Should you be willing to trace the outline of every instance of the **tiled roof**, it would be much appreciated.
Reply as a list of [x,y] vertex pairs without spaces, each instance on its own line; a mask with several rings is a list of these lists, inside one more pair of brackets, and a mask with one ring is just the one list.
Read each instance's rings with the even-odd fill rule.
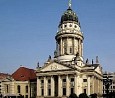
[[21,67],[15,71],[12,75],[13,79],[17,81],[27,81],[36,79],[36,74],[34,70],[32,69],[27,68],[23,67]]
[[4,73],[0,73],[0,79],[3,79],[7,77],[7,76],[11,76],[8,74]]

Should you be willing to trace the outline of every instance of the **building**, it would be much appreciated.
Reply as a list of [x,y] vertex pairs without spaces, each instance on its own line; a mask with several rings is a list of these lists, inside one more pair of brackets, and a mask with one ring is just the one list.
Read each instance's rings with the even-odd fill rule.
[[89,95],[95,93],[96,93],[99,95],[103,94],[102,93],[103,83],[102,79],[103,80],[102,68],[98,61],[98,57],[96,57],[96,62],[93,62],[93,59],[91,65],[88,60],[88,58],[85,63],[83,57],[83,43],[84,37],[82,32],[81,31],[80,21],[79,21],[78,17],[71,7],[71,0],[69,2],[69,4],[68,9],[65,11],[61,17],[61,19],[58,28],[58,32],[57,32],[55,37],[56,43],[56,49],[54,53],[54,57],[49,56],[48,60],[44,64],[42,67],[38,67],[36,71],[37,79],[37,98],[54,97],[67,97],[72,93],[74,93],[78,95],[82,93],[85,93]]
[[[115,92],[115,72],[104,72],[103,75],[103,80],[107,80],[107,76],[109,81],[109,83],[108,81],[109,85],[110,85],[108,90],[110,91],[108,92]],[[104,83],[103,88],[103,94],[106,94],[106,90],[107,90],[105,86],[106,83],[104,81],[103,85]]]
[[2,94],[6,92],[9,92],[8,88],[9,88],[7,84],[5,87],[6,89],[3,88],[4,86],[5,79],[6,80],[8,79],[11,78],[11,75],[4,73],[0,73],[0,94]]
[[20,68],[16,70],[13,74],[9,76],[10,75],[7,75],[2,79],[0,83],[1,83],[1,94],[4,96],[20,96],[20,95],[24,97],[25,98],[31,98],[29,97],[34,98],[36,97],[36,75],[35,70],[31,69],[21,66],[20,67]]

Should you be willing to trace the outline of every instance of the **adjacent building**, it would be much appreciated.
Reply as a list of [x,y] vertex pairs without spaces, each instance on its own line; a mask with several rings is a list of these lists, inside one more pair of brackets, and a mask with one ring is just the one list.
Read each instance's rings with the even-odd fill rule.
[[[109,92],[115,92],[115,72],[104,72],[103,75],[103,79],[106,80],[105,82],[107,82],[107,78],[108,79],[109,87]],[[103,94],[106,94],[107,89],[106,89],[105,85],[107,85],[107,83],[103,83],[104,84],[103,87]]]
[[15,71],[12,75],[8,75],[6,74],[2,79],[0,83],[1,87],[0,85],[1,89],[1,94],[4,96],[23,96],[25,98],[35,98],[36,96],[36,75],[35,70],[31,69],[21,66],[20,67],[20,68]]
[[62,97],[67,97],[72,93],[74,93],[78,95],[82,93],[85,93],[89,95],[95,93],[96,93],[99,95],[101,95],[103,90],[102,91],[103,85],[103,77],[102,68],[98,61],[98,57],[96,57],[96,61],[95,63],[92,59],[92,63],[89,63],[88,58],[85,62],[83,56],[83,42],[84,38],[83,33],[81,30],[81,27],[80,22],[77,15],[76,14],[72,9],[71,4],[71,0],[69,1],[69,5],[67,9],[63,14],[61,17],[61,19],[58,26],[58,32],[57,32],[55,37],[56,43],[56,49],[54,53],[54,57],[49,56],[48,60],[44,64],[42,67],[38,67],[36,71],[37,79],[37,98],[54,97],[59,97],[64,98]]

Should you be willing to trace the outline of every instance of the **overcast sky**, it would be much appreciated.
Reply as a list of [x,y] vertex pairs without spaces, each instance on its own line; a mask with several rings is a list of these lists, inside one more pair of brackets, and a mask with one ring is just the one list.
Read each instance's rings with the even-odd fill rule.
[[[26,67],[35,69],[39,60],[40,66],[43,66],[43,64],[47,59],[50,54],[53,58],[53,54],[56,47],[55,46],[55,37],[61,17],[64,12],[68,7],[68,0],[0,0],[0,72],[11,73],[12,73],[22,65]],[[100,57],[99,58],[99,61],[104,71],[114,71],[115,73],[115,0],[72,0],[72,8],[77,15],[78,15],[81,25],[81,29],[84,34],[84,62],[88,57],[89,59],[90,63],[93,58],[95,63],[96,56]]]

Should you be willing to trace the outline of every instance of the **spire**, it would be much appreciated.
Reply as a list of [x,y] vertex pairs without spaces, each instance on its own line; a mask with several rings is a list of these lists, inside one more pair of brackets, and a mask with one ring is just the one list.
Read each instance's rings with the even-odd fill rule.
[[69,0],[69,8],[71,8],[72,2],[71,4],[71,0]]

